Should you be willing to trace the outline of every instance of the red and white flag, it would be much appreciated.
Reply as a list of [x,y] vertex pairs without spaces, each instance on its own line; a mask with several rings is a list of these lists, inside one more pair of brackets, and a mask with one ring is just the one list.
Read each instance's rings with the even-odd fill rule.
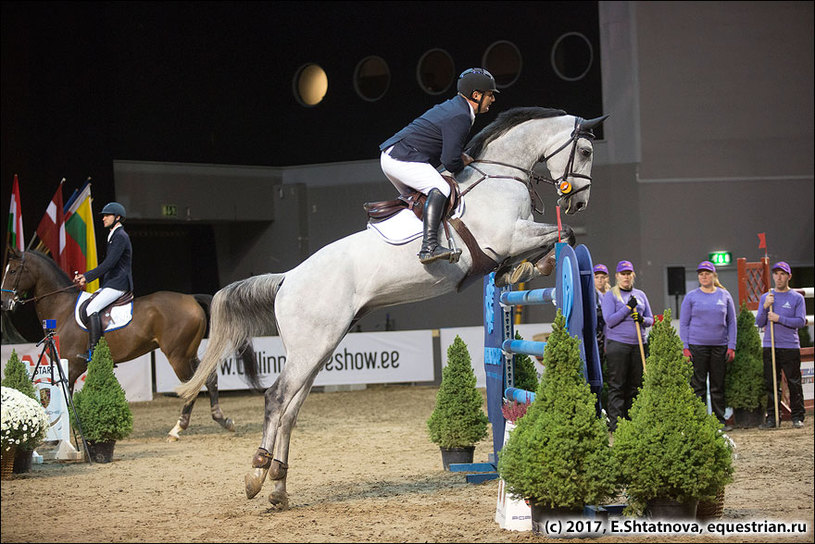
[[24,251],[24,238],[19,187],[17,173],[14,176],[10,207],[8,229],[8,245],[15,248],[20,251]]
[[62,185],[65,180],[63,179],[60,183],[40,222],[36,232],[43,244],[50,252],[52,257],[64,271],[67,267],[64,250],[66,244],[64,218],[63,217],[63,208]]

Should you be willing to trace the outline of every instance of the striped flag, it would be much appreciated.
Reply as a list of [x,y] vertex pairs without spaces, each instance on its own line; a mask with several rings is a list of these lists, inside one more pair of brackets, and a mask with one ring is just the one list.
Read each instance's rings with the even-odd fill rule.
[[36,231],[37,235],[45,247],[50,253],[52,257],[64,271],[72,277],[67,270],[67,263],[65,259],[63,251],[65,246],[65,228],[63,216],[63,206],[62,189],[64,181],[64,177],[60,183],[39,224]]
[[[91,190],[91,184],[87,181],[82,190],[71,197],[65,208],[65,219],[66,243],[65,252],[69,276],[73,277],[73,271],[84,273],[98,266],[95,232],[93,221]],[[99,288],[99,280],[95,280],[86,284],[85,290],[92,293]]]
[[24,251],[24,236],[21,209],[21,205],[18,178],[17,173],[14,176],[8,223],[7,236],[7,246],[16,248],[20,251]]

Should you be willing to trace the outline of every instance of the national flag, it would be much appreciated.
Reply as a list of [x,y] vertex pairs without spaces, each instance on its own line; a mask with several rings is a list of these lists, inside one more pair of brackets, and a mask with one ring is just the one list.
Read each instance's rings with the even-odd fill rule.
[[[65,252],[69,274],[72,278],[74,271],[82,273],[97,267],[98,263],[95,233],[93,221],[91,190],[91,184],[88,182],[79,193],[75,193],[66,205],[65,212],[66,245]],[[85,290],[92,293],[99,288],[99,280],[95,280],[86,284]]]
[[758,249],[762,249],[762,248],[766,249],[766,244],[765,233],[758,233],[759,243]]
[[21,209],[21,203],[17,173],[14,176],[8,223],[7,236],[7,246],[15,248],[20,251],[24,251],[24,236]]
[[52,257],[67,274],[67,263],[64,257],[63,251],[65,247],[65,228],[63,214],[63,207],[62,190],[64,178],[60,183],[36,231],[37,235],[45,247],[50,252]]

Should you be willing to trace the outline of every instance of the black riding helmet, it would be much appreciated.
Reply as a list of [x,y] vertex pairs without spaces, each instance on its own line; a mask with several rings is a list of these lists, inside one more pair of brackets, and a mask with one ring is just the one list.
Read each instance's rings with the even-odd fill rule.
[[126,217],[126,212],[124,206],[117,202],[110,202],[104,206],[100,212],[99,211],[100,215],[111,214],[116,216],[120,216],[121,220],[124,220]]
[[477,90],[483,94],[479,101],[478,108],[480,112],[484,92],[489,91],[496,93],[500,92],[497,88],[494,77],[486,69],[480,68],[471,68],[461,73],[458,79],[457,86],[457,91],[467,98],[472,100],[472,93]]

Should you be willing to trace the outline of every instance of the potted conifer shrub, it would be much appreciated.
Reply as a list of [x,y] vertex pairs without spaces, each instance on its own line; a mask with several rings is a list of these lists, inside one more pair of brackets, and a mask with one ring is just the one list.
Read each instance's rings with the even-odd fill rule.
[[442,372],[442,380],[437,394],[435,407],[427,422],[430,440],[440,446],[444,469],[449,470],[450,463],[472,463],[474,454],[475,444],[487,436],[488,419],[483,410],[483,398],[476,386],[476,379],[471,363],[471,359],[466,345],[458,335],[447,351],[447,365]]
[[112,459],[115,442],[129,435],[133,427],[133,417],[124,392],[113,371],[113,362],[107,342],[103,337],[97,344],[88,367],[86,380],[82,389],[73,394],[73,402],[92,460],[99,463],[110,462]]
[[595,409],[596,398],[583,376],[578,337],[571,337],[565,327],[565,317],[558,311],[543,357],[544,370],[536,394],[525,415],[516,421],[516,426],[499,454],[498,471],[510,494],[527,500],[531,506],[533,532],[546,535],[546,520],[582,517],[585,505],[600,504],[615,494],[617,487],[617,474],[605,424],[597,417]]
[[663,320],[656,322],[649,338],[650,354],[647,360],[643,387],[633,403],[629,420],[621,420],[614,434],[614,455],[621,472],[621,481],[629,498],[629,512],[636,512],[644,507],[648,515],[654,518],[694,518],[699,500],[714,500],[717,494],[732,478],[731,451],[714,414],[708,414],[704,402],[695,395],[690,385],[692,366],[689,360],[683,356],[683,344],[672,325],[668,308]]
[[764,387],[763,366],[761,340],[753,313],[748,309],[746,303],[742,303],[737,320],[737,341],[734,360],[727,367],[725,382],[725,400],[727,405],[733,408],[735,426],[743,428],[757,427],[763,422],[766,399]]
[[[20,359],[14,349],[4,369],[4,378],[2,382],[2,386],[9,387],[17,390],[38,402],[39,399],[25,364]],[[14,474],[30,472],[32,464],[32,456],[35,449],[41,440],[36,443],[22,443],[18,445],[15,454],[13,469]]]

